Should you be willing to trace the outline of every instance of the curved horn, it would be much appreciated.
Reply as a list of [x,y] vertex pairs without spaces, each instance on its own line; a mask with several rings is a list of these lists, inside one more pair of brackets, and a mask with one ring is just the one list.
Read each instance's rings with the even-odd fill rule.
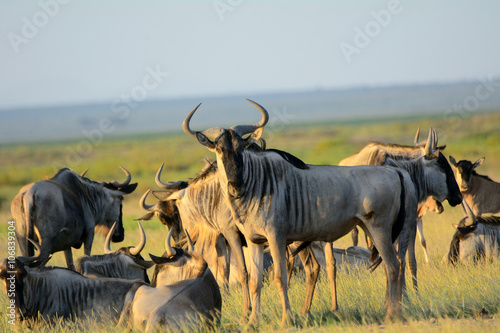
[[420,127],[418,127],[414,138],[414,145],[417,146],[419,145],[419,141]]
[[266,109],[259,104],[249,99],[246,100],[250,102],[250,103],[254,105],[259,110],[262,115],[262,117],[261,121],[252,125],[241,125],[233,126],[232,128],[238,135],[243,136],[243,135],[251,133],[257,129],[257,128],[262,127],[266,125],[269,119],[269,115]]
[[155,179],[156,184],[161,188],[165,189],[166,190],[176,190],[180,189],[181,185],[185,183],[183,181],[171,182],[168,184],[163,183],[160,178],[164,164],[163,162],[162,164],[158,171],[157,172]]
[[17,257],[17,261],[18,260],[24,264],[28,264],[32,263],[36,261],[40,258],[41,254],[41,246],[35,241],[29,238],[27,238],[34,246],[36,250],[37,252],[38,250],[38,254],[37,256],[25,257]]
[[189,124],[192,117],[201,104],[200,102],[195,108],[191,110],[184,120],[183,123],[183,129],[186,134],[192,137],[196,138],[196,133],[190,129]]
[[151,189],[148,189],[148,191],[144,193],[140,200],[139,204],[141,208],[142,208],[148,211],[153,211],[153,207],[156,205],[149,205],[145,203],[146,199],[148,195],[151,191]]
[[430,128],[428,138],[426,142],[424,151],[425,155],[429,155],[433,153],[433,148],[434,132],[432,128]]
[[437,131],[433,129],[433,133],[434,137],[433,142],[433,148],[432,146],[433,151],[436,151],[437,150],[438,142],[438,136]]
[[146,236],[143,228],[140,222],[138,220],[139,229],[141,237],[139,243],[134,247],[130,248],[130,250],[129,250],[131,255],[136,256],[144,249],[146,242]]
[[170,257],[171,257],[175,256],[176,252],[176,251],[171,245],[171,236],[174,228],[171,228],[165,242],[166,254]]
[[189,252],[194,252],[194,246],[191,238],[186,228],[185,231],[185,232],[188,238],[188,242],[189,246],[188,248]]
[[83,171],[80,175],[82,177],[84,177],[87,172],[88,172],[89,168],[87,168],[87,169]]
[[463,200],[462,203],[463,206],[466,213],[467,213],[467,217],[468,217],[471,223],[469,225],[475,224],[477,221],[476,217],[467,203],[466,200]]
[[120,188],[126,186],[130,183],[131,179],[131,175],[126,169],[121,166],[120,167],[124,172],[126,174],[127,178],[124,183],[119,183],[116,181],[115,180],[109,183],[111,184],[117,188]]
[[113,253],[113,251],[111,249],[110,244],[112,236],[113,233],[117,222],[114,222],[113,226],[112,226],[107,235],[105,240],[104,247],[104,253],[106,254]]

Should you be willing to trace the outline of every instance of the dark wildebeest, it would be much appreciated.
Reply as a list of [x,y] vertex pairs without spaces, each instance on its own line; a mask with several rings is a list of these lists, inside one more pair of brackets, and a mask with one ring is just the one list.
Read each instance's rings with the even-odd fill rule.
[[[217,156],[218,171],[217,175],[226,203],[230,208],[238,229],[244,234],[251,253],[250,286],[253,298],[250,324],[256,323],[260,315],[260,292],[262,285],[262,259],[263,243],[268,241],[275,268],[275,278],[282,302],[282,325],[286,325],[291,314],[287,291],[286,252],[287,241],[309,241],[320,240],[331,242],[350,232],[355,225],[360,225],[375,243],[374,251],[378,251],[384,263],[387,278],[386,313],[389,318],[400,313],[402,296],[402,281],[404,277],[404,259],[406,248],[403,239],[400,247],[399,258],[393,243],[398,236],[408,241],[410,230],[415,227],[417,206],[414,186],[408,173],[398,168],[369,166],[347,167],[291,164],[289,154],[281,154],[274,151],[254,151],[245,148],[260,139],[269,114],[262,106],[252,102],[260,111],[266,121],[259,126],[251,125],[234,126],[230,129],[212,128],[199,133],[189,130],[189,121],[199,105],[190,112],[186,118],[188,125],[184,128],[187,134],[194,137]],[[241,137],[250,134],[245,140]]]
[[85,255],[90,255],[94,236],[94,228],[99,227],[107,232],[114,222],[118,223],[112,238],[112,242],[121,242],[124,238],[124,231],[122,221],[122,205],[123,195],[131,193],[136,187],[138,183],[130,184],[131,174],[122,167],[127,176],[125,183],[114,181],[109,183],[93,181],[78,174],[67,168],[63,168],[51,179],[34,183],[24,186],[13,200],[11,206],[11,211],[13,218],[16,222],[16,232],[22,254],[26,256],[33,256],[33,248],[26,239],[34,239],[41,243],[42,248],[39,259],[44,262],[53,252],[64,251],[67,267],[74,269],[71,247],[80,248],[83,243]]
[[100,255],[84,256],[78,259],[77,264],[77,271],[83,275],[90,277],[104,277],[128,279],[134,280],[139,278],[147,283],[150,282],[146,271],[155,264],[150,261],[146,261],[140,254],[146,243],[146,236],[141,224],[138,221],[139,230],[141,237],[139,243],[135,246],[122,247],[116,251],[112,251],[110,247],[111,237],[116,225],[116,221],[107,235],[104,246],[104,254]]
[[[14,307],[15,316],[18,320],[31,319],[39,319],[47,321],[58,318],[73,319],[82,319],[93,318],[104,321],[111,319],[118,319],[124,306],[126,296],[132,297],[136,291],[145,282],[134,280],[102,278],[89,278],[67,268],[53,267],[31,268],[40,263],[40,256],[35,257],[18,257],[14,259],[3,259],[0,263],[0,278],[5,284],[9,301]],[[40,252],[40,247],[37,243],[33,242],[36,249]]]
[[463,203],[466,215],[458,224],[453,226],[457,229],[452,239],[448,256],[449,263],[455,264],[460,261],[461,262],[471,261],[475,262],[482,259],[491,259],[500,257],[500,216],[475,216],[475,215],[464,199]]
[[486,213],[496,213],[500,212],[500,183],[497,183],[487,176],[478,174],[475,169],[484,163],[484,157],[473,163],[467,160],[461,160],[458,162],[450,155],[450,162],[456,169],[456,180],[460,187],[460,189],[464,198],[476,216],[480,216]]
[[180,248],[173,248],[170,243],[172,229],[166,239],[166,253],[161,257],[150,255],[156,265],[152,286],[141,286],[132,298],[127,299],[127,304],[120,319],[119,325],[128,323],[133,327],[144,329],[149,332],[164,328],[170,330],[186,329],[202,325],[212,325],[219,319],[222,303],[222,299],[218,285],[206,262],[200,254],[194,251],[193,244],[189,238],[189,249],[186,251]]

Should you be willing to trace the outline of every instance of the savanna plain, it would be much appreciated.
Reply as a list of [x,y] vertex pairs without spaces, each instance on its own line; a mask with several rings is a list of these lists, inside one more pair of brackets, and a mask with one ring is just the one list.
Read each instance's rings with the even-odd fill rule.
[[[330,292],[326,272],[321,272],[309,316],[299,316],[305,292],[305,277],[300,272],[292,276],[289,295],[295,316],[294,325],[284,330],[280,329],[281,306],[278,293],[272,281],[265,281],[262,298],[262,318],[257,331],[386,332],[500,332],[500,259],[476,264],[452,266],[443,260],[454,232],[452,224],[457,223],[463,215],[461,207],[452,208],[446,204],[443,214],[428,213],[424,218],[424,230],[431,262],[426,264],[417,238],[416,251],[418,266],[419,292],[414,292],[407,274],[408,293],[403,302],[403,315],[397,322],[384,322],[385,275],[381,266],[372,274],[365,268],[338,270],[337,279],[339,311],[330,313]],[[139,238],[135,219],[145,214],[138,204],[142,194],[150,188],[157,188],[153,178],[161,163],[165,162],[162,181],[185,180],[195,176],[204,167],[204,157],[211,159],[215,157],[195,140],[180,133],[156,133],[123,137],[104,137],[103,141],[75,154],[82,140],[17,144],[0,144],[0,257],[7,257],[7,235],[11,201],[23,185],[53,176],[60,167],[67,166],[80,173],[89,167],[86,177],[98,181],[122,180],[125,176],[118,166],[123,166],[132,173],[132,182],[140,183],[135,192],[125,198],[123,209],[125,240],[119,244],[112,244],[112,248],[136,244]],[[440,113],[423,117],[334,122],[318,124],[285,126],[263,131],[268,148],[277,148],[291,153],[310,164],[336,164],[342,159],[358,151],[371,140],[412,145],[417,126],[422,130],[421,140],[425,140],[430,125],[439,133],[439,145],[447,144],[444,155],[474,161],[485,155],[486,159],[477,173],[489,175],[494,181],[500,181],[500,111],[470,114],[467,118],[449,118]],[[100,323],[89,320],[75,322],[33,323],[30,328],[16,323],[16,328],[7,323],[7,296],[3,289],[0,293],[0,331],[4,332],[14,329],[38,332],[121,332],[125,328],[116,328],[114,322]],[[242,294],[239,286],[232,286],[227,290],[222,290],[223,302],[220,325],[212,329],[217,332],[240,331],[244,326],[240,324]],[[168,231],[157,219],[142,223],[148,239],[143,255],[150,253],[160,256],[164,250],[164,241]],[[103,254],[104,236],[96,235],[92,254]],[[345,248],[353,244],[349,235],[334,242],[334,247]],[[62,252],[54,255],[48,265],[66,266]],[[73,250],[75,259],[83,255],[83,249]]]

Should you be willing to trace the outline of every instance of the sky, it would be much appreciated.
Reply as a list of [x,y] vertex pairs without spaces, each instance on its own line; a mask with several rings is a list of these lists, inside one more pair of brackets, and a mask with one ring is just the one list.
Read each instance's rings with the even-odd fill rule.
[[435,83],[474,80],[487,76],[500,77],[500,1],[261,1],[239,0],[175,1],[98,1],[56,0],[22,1],[0,0],[0,110],[28,107],[90,103],[112,103],[118,99],[138,101],[158,99],[201,98],[205,96],[215,96],[309,90]]

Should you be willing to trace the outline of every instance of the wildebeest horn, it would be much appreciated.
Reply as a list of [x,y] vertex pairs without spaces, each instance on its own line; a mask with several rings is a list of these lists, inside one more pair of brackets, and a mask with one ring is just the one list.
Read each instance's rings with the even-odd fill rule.
[[118,183],[118,182],[114,180],[115,181],[110,182],[114,187],[119,188],[126,186],[130,183],[131,179],[131,175],[126,169],[121,166],[120,167],[124,172],[127,176],[127,179],[122,183]]
[[27,257],[17,257],[17,261],[18,260],[24,264],[28,264],[32,263],[36,261],[40,258],[41,254],[41,248],[39,244],[35,241],[29,238],[28,237],[28,241],[30,241],[34,246],[36,250],[37,252],[38,250],[38,254],[37,256]]
[[164,164],[163,162],[157,173],[155,179],[156,183],[159,187],[164,189],[167,190],[176,190],[180,189],[181,185],[185,183],[183,181],[171,182],[168,184],[163,183],[160,178]]
[[188,240],[189,246],[188,248],[189,252],[194,252],[194,246],[191,238],[187,230],[185,228],[185,232],[187,236]]
[[462,205],[466,214],[470,221],[470,223],[469,225],[475,224],[477,221],[475,214],[474,214],[469,206],[466,201],[467,200],[463,200],[462,203]]
[[190,121],[193,115],[199,107],[201,104],[200,102],[194,109],[190,111],[190,112],[186,117],[183,122],[183,129],[186,134],[192,137],[196,138],[196,133],[190,129],[189,124]]
[[87,168],[87,169],[83,171],[80,175],[82,177],[84,177],[87,172],[88,172],[89,168]]
[[419,141],[420,127],[418,127],[414,138],[414,145],[417,146],[419,145]]
[[152,211],[155,205],[149,205],[145,203],[146,199],[148,195],[151,191],[151,189],[148,189],[148,191],[144,193],[140,200],[139,205],[140,203],[140,207],[148,211]]
[[113,251],[111,249],[110,244],[112,236],[113,233],[117,222],[114,222],[106,237],[104,245],[104,253],[106,254],[113,253]]
[[166,252],[169,257],[171,257],[175,256],[176,252],[176,251],[171,245],[171,236],[174,228],[171,228],[167,237],[165,243]]
[[426,155],[429,155],[433,153],[434,151],[434,146],[433,148],[434,142],[434,130],[431,128],[430,127],[428,138],[425,146],[425,150],[424,151]]
[[146,242],[146,236],[142,226],[140,222],[138,220],[139,229],[141,237],[139,243],[134,247],[130,248],[130,250],[129,250],[131,255],[136,256],[144,249]]
[[262,115],[262,118],[260,122],[256,123],[253,125],[238,125],[231,128],[239,135],[242,136],[246,134],[251,133],[257,129],[257,128],[262,127],[266,125],[269,119],[269,115],[266,109],[259,104],[249,99],[246,100],[250,102],[250,103],[254,105],[259,110]]

